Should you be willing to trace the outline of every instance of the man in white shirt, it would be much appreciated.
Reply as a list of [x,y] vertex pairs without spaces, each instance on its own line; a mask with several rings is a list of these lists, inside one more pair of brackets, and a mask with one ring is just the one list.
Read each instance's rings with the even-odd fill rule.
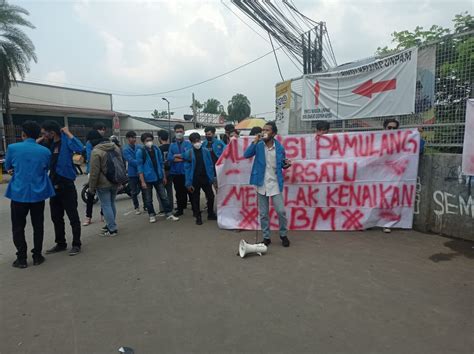
[[255,156],[250,180],[250,184],[257,186],[258,203],[261,227],[263,235],[263,243],[268,246],[271,242],[270,235],[269,210],[269,199],[271,198],[279,220],[279,232],[283,247],[289,247],[290,243],[287,236],[287,220],[284,206],[283,193],[283,175],[282,170],[291,166],[290,161],[285,158],[285,152],[283,147],[275,138],[277,132],[277,128],[275,122],[269,122],[262,128],[262,134],[258,134],[255,138],[254,142],[248,147],[244,154],[245,159]]

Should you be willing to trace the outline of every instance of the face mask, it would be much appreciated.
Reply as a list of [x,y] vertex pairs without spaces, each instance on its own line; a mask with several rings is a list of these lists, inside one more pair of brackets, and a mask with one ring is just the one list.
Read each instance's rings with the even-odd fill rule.
[[206,137],[207,141],[211,142],[213,139],[213,137]]
[[145,143],[145,146],[148,148],[152,148],[153,144],[153,142],[151,141],[149,141]]
[[202,145],[202,143],[201,142],[197,142],[193,144],[193,145],[195,149],[200,149]]
[[176,139],[180,140],[183,139],[184,134],[182,133],[176,133],[175,135]]
[[269,137],[268,133],[264,133],[263,135],[263,139],[269,139]]

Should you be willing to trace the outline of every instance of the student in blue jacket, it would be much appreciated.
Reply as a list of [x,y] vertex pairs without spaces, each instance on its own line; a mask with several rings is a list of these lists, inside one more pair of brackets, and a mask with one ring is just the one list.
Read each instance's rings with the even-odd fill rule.
[[154,138],[152,133],[143,133],[141,136],[141,140],[145,147],[137,148],[136,157],[138,172],[145,197],[146,208],[148,212],[150,223],[156,223],[156,213],[153,204],[153,189],[155,189],[163,207],[167,220],[173,221],[177,221],[180,219],[172,214],[172,207],[169,202],[167,193],[165,188],[166,180],[164,169],[164,163],[161,151],[153,142]]
[[81,152],[83,148],[82,142],[78,139],[66,128],[61,128],[57,122],[53,121],[45,121],[42,126],[43,142],[48,145],[52,154],[50,166],[50,177],[54,187],[56,195],[50,199],[50,205],[51,217],[54,225],[56,245],[45,252],[49,254],[63,251],[67,249],[67,244],[65,236],[65,231],[64,214],[66,213],[69,219],[73,236],[72,247],[69,253],[70,257],[81,253],[81,225],[78,210],[78,201],[76,188],[74,182],[76,178],[76,172],[73,165],[72,155],[75,153]]
[[[141,186],[140,180],[138,174],[138,166],[136,158],[136,154],[137,150],[143,148],[136,145],[137,136],[134,131],[130,131],[126,133],[126,137],[128,144],[124,147],[123,152],[123,156],[127,163],[127,171],[129,179],[129,185],[131,190],[132,200],[136,216],[141,214],[138,198],[138,196],[141,190],[140,186]],[[142,194],[143,199],[143,203],[145,207],[145,198]]]
[[168,156],[168,160],[170,163],[170,175],[172,179],[176,195],[177,205],[177,211],[176,216],[180,216],[183,215],[183,210],[187,208],[188,193],[185,186],[185,179],[183,153],[192,148],[191,144],[187,141],[184,141],[184,126],[181,124],[176,124],[174,127],[176,141],[170,145]]
[[27,268],[27,244],[25,238],[25,228],[27,216],[30,212],[33,230],[33,265],[40,265],[45,259],[42,255],[42,251],[44,231],[44,214],[45,200],[55,195],[54,189],[48,175],[51,153],[48,149],[36,143],[36,139],[40,136],[41,128],[36,122],[26,121],[22,126],[22,143],[9,144],[5,161],[5,169],[13,176],[7,188],[5,196],[11,200],[11,216],[13,239],[17,252],[17,258],[12,265],[17,268]]
[[191,200],[194,217],[195,216],[197,225],[202,225],[202,220],[200,206],[200,196],[201,188],[204,192],[207,200],[208,220],[217,220],[217,217],[214,211],[214,193],[212,189],[212,185],[215,177],[214,170],[214,165],[211,154],[207,149],[202,148],[201,137],[199,133],[192,133],[189,137],[190,142],[194,148],[185,152],[183,156],[185,161],[185,184],[187,189],[191,194]]
[[270,236],[269,215],[269,199],[271,198],[279,219],[279,231],[283,247],[289,247],[290,243],[287,236],[287,219],[285,211],[283,196],[283,174],[282,170],[291,166],[290,161],[285,158],[285,152],[283,147],[275,138],[277,132],[277,128],[275,122],[267,122],[262,130],[262,135],[257,135],[254,141],[247,149],[244,153],[245,158],[255,157],[253,164],[250,180],[250,184],[257,186],[258,203],[260,220],[263,236],[263,243],[268,246],[271,242]]

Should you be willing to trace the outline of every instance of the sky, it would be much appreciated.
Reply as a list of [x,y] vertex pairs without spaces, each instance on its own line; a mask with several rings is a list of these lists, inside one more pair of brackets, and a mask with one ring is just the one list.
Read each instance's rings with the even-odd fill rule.
[[[255,32],[268,36],[240,12],[229,0],[218,1],[86,0],[71,1],[12,0],[8,2],[25,7],[30,13],[30,20],[37,28],[26,31],[35,44],[38,62],[33,64],[25,80],[111,93],[144,94],[175,90],[217,76],[268,53],[272,49],[270,44]],[[313,1],[293,0],[296,7],[313,21],[325,21],[338,64],[372,56],[379,46],[391,45],[391,32],[405,30],[412,30],[417,26],[429,27],[434,24],[451,28],[453,15],[466,11],[473,12],[473,0],[331,0]],[[246,95],[251,103],[251,114],[268,119],[274,119],[275,84],[282,81],[273,55],[269,55],[252,64],[225,76],[196,87],[167,94],[141,97],[126,97],[114,95],[114,110],[147,118],[154,109],[167,110],[163,97],[167,97],[176,118],[191,113],[192,92],[201,103],[209,98],[216,98],[227,107],[227,103],[236,92]],[[284,80],[301,76],[301,69],[293,64],[281,51],[276,51]],[[239,15],[240,19],[225,6],[226,5]]]

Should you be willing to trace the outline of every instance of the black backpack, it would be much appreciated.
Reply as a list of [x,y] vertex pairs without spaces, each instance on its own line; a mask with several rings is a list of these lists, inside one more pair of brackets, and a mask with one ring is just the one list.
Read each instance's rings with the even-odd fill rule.
[[128,177],[125,163],[120,153],[119,153],[114,149],[106,152],[106,159],[107,157],[106,165],[107,169],[105,175],[107,179],[110,182],[114,184],[123,184],[128,181]]

